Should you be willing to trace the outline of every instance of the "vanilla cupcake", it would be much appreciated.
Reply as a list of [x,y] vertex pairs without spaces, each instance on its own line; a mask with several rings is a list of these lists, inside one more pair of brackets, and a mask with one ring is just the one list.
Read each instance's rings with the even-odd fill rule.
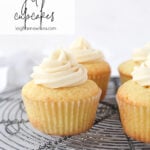
[[141,64],[140,66],[136,67],[132,73],[133,79],[128,81],[122,85],[119,89],[117,93],[117,100],[119,108],[120,116],[123,128],[126,134],[130,137],[136,140],[148,143],[150,143],[150,60],[148,60]]
[[30,123],[36,128],[41,131],[48,134],[65,136],[78,134],[86,131],[91,128],[94,122],[96,114],[97,107],[100,99],[101,92],[100,88],[96,84],[96,83],[90,80],[87,80],[87,71],[82,65],[78,64],[74,58],[71,54],[63,50],[57,50],[52,53],[50,57],[44,59],[42,63],[38,66],[33,68],[33,74],[30,76],[34,79],[29,82],[23,87],[22,92],[22,96],[25,106]]
[[135,66],[138,66],[147,59],[147,57],[150,53],[150,47],[149,49],[146,45],[144,48],[141,48],[135,49],[132,55],[132,59],[128,60],[124,62],[119,65],[118,69],[120,76],[121,83],[123,83],[131,79],[132,79],[132,75],[131,74]]
[[102,94],[101,99],[105,99],[104,98],[106,94],[108,84],[110,76],[111,70],[109,64],[104,60],[104,56],[101,51],[93,49],[90,45],[85,39],[81,38],[80,38],[75,41],[74,41],[70,47],[70,51],[73,53],[76,58],[78,62],[79,63],[83,65],[88,71],[88,79],[92,80],[97,83],[97,84],[102,90]]

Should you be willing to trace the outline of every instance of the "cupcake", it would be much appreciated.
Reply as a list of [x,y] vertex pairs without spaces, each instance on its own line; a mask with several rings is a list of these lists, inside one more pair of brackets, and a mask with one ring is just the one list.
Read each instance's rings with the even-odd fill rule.
[[147,59],[147,57],[150,53],[150,47],[149,49],[146,45],[144,48],[141,48],[135,49],[132,55],[132,59],[128,60],[124,62],[119,65],[118,69],[120,76],[120,80],[122,84],[127,81],[131,79],[132,79],[132,75],[131,74],[135,66],[138,66]]
[[87,80],[87,70],[81,65],[77,63],[73,56],[69,53],[63,50],[57,50],[51,53],[50,57],[44,59],[42,63],[38,66],[34,67],[32,76],[33,80],[29,82],[23,87],[22,92],[22,96],[30,123],[36,128],[41,131],[48,134],[66,136],[78,134],[86,131],[91,128],[94,122],[99,101],[101,93],[100,88],[96,84],[96,83],[91,80]]
[[70,47],[70,50],[77,60],[79,64],[82,64],[88,71],[88,79],[92,80],[97,83],[97,84],[102,90],[101,100],[102,98],[103,100],[106,94],[108,84],[110,76],[111,70],[109,65],[104,59],[104,57],[101,51],[93,49],[90,45],[85,39],[81,38],[80,38],[75,41],[74,41]]
[[130,80],[125,83],[118,89],[117,96],[117,100],[119,108],[120,116],[123,128],[126,134],[130,137],[136,140],[148,143],[150,143],[150,61],[143,62],[139,67],[135,67],[135,68],[132,73],[133,79]]

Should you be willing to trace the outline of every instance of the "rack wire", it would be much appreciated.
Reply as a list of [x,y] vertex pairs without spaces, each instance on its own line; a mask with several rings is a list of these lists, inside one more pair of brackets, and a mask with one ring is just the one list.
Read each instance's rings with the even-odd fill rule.
[[116,91],[119,86],[119,78],[114,77],[110,80],[108,89],[106,97],[99,105],[95,122],[92,128],[88,131],[75,136],[67,136],[63,137],[57,136],[52,136],[44,134],[32,127],[28,120],[25,110],[23,102],[21,98],[21,93],[20,95],[21,88],[3,93],[0,96],[0,149],[3,150],[62,150],[80,150],[78,149],[87,150],[107,150],[111,149],[111,150],[115,149],[122,150],[150,150],[150,144],[145,144],[134,140],[128,137],[123,131],[120,121],[117,105],[115,98]]

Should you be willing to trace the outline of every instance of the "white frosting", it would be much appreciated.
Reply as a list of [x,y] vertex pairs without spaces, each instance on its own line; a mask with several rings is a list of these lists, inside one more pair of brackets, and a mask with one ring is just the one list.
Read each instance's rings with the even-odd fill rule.
[[33,72],[31,76],[36,84],[41,84],[49,88],[57,88],[66,87],[70,87],[82,84],[86,81],[87,81],[87,70],[81,65],[77,63],[77,62],[71,54],[63,50],[57,50],[53,52],[52,52],[50,56],[50,57],[44,59],[42,63],[38,66],[34,67]]
[[76,41],[74,41],[70,47],[70,49],[76,58],[79,63],[91,62],[100,61],[104,59],[104,56],[101,51],[93,49],[90,45],[85,39],[81,38],[77,39]]
[[135,49],[132,55],[132,60],[136,62],[142,62],[146,60],[148,55],[150,54],[150,48],[149,48],[143,47],[145,48],[141,48]]
[[150,55],[147,60],[140,65],[139,67],[135,67],[132,73],[133,80],[135,81],[142,86],[150,86]]

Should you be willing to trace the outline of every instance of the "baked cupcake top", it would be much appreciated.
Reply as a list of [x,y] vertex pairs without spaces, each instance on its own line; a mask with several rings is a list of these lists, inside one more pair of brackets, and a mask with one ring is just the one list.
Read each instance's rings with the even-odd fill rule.
[[132,79],[124,83],[118,90],[117,94],[117,98],[122,101],[126,101],[126,103],[131,103],[136,106],[143,106],[145,107],[150,106],[150,60],[147,60],[144,62],[139,66],[134,68],[133,72],[132,73]]
[[49,88],[53,88],[70,87],[80,85],[86,82],[87,80],[87,71],[82,65],[78,64],[74,57],[68,52],[61,49],[59,49],[57,50],[52,52],[50,56],[50,57],[44,59],[40,65],[33,68],[33,72],[31,76],[32,77],[35,84],[43,85]]
[[128,81],[124,83],[124,84],[120,86],[117,92],[117,99],[119,99],[121,101],[125,101],[127,103],[132,104],[136,106],[143,106],[145,107],[150,106],[150,87],[146,87],[142,86],[136,82],[132,80],[128,80]]
[[126,61],[120,64],[118,68],[120,73],[121,73],[129,77],[133,77],[132,76],[131,74],[135,66],[138,66],[147,59],[148,55],[150,55],[150,48],[146,47],[142,48],[138,48],[133,51],[132,55],[132,59]]
[[71,44],[70,49],[71,51],[74,55],[79,63],[95,62],[100,61],[104,59],[104,56],[101,51],[93,49],[89,43],[84,39],[83,38],[79,38]]

